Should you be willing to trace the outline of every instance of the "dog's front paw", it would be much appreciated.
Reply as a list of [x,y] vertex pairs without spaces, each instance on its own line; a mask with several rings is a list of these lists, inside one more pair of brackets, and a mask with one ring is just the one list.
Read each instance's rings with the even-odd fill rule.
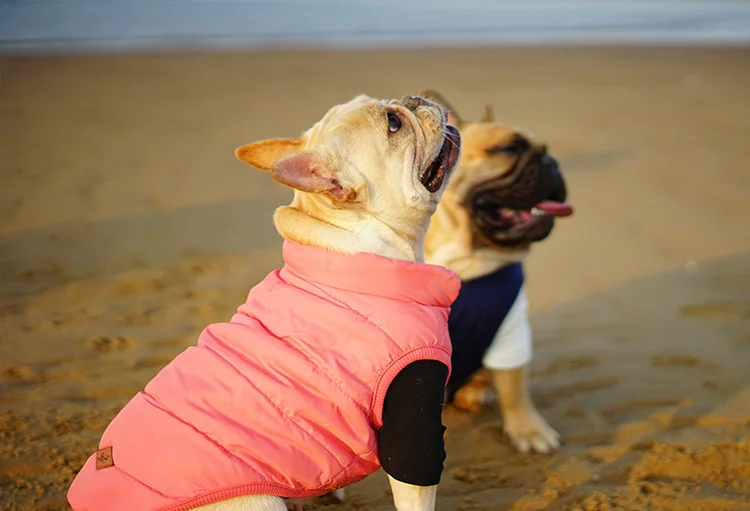
[[532,406],[510,411],[506,411],[504,417],[504,430],[509,436],[514,446],[522,453],[532,450],[541,453],[546,453],[555,450],[559,447],[559,433],[551,427],[537,410]]

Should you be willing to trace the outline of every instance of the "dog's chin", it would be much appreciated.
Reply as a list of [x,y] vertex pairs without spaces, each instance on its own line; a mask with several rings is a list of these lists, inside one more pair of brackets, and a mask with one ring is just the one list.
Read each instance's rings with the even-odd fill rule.
[[460,135],[458,129],[450,125],[446,125],[446,131],[441,148],[437,155],[422,171],[419,176],[420,183],[431,193],[435,193],[443,186],[456,163],[458,159],[460,151]]
[[477,238],[485,244],[510,249],[522,251],[528,250],[531,244],[541,241],[549,236],[554,227],[554,216],[529,211],[505,210],[496,211],[478,210],[474,220],[477,231]]

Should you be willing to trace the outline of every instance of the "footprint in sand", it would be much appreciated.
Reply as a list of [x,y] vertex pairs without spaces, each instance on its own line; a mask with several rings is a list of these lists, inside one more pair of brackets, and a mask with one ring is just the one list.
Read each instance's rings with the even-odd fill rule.
[[122,351],[130,349],[136,346],[136,343],[129,337],[121,335],[122,336],[109,337],[103,336],[94,338],[89,341],[89,347],[94,350],[104,353],[108,353],[116,351]]
[[561,373],[582,369],[599,365],[601,362],[597,358],[590,356],[578,356],[576,357],[567,357],[557,359],[548,364],[545,368],[531,375],[536,379],[546,379]]
[[15,365],[8,368],[1,373],[0,374],[0,379],[8,381],[33,382],[40,379],[41,375],[31,367],[24,365]]
[[110,293],[116,296],[130,296],[150,292],[160,291],[177,284],[176,278],[171,275],[162,275],[158,277],[133,277],[117,282],[109,287]]
[[137,360],[128,368],[133,369],[145,369],[157,367],[163,367],[169,364],[174,358],[174,356],[165,355],[161,356],[157,355],[156,356],[146,357]]
[[17,277],[27,281],[37,282],[60,279],[65,278],[68,274],[66,266],[60,262],[54,261],[43,267],[32,268],[28,268],[20,270],[15,274]]
[[163,347],[182,346],[186,347],[194,342],[192,337],[182,338],[184,337],[167,337],[169,338],[162,339],[148,343],[150,346],[159,347]]
[[517,488],[523,486],[523,481],[514,478],[511,472],[500,466],[462,466],[452,470],[451,475],[454,480],[471,485],[473,491],[479,491],[502,487],[503,488]]
[[555,387],[543,393],[542,398],[547,399],[565,397],[571,397],[579,393],[592,392],[607,389],[613,387],[619,383],[621,379],[614,377],[605,377],[603,378],[581,381]]
[[644,410],[648,411],[665,407],[674,406],[681,404],[683,400],[679,399],[663,397],[665,398],[654,397],[652,398],[644,398],[628,400],[605,407],[600,410],[602,415],[608,419],[619,418],[624,416],[628,416],[635,412],[639,412]]
[[200,274],[217,273],[221,271],[221,265],[217,263],[214,259],[207,257],[197,257],[188,264],[189,271],[194,274]]
[[746,304],[728,301],[718,302],[699,304],[694,304],[684,305],[680,307],[680,315],[704,321],[718,322],[738,321],[750,319],[750,307]]
[[0,305],[0,317],[15,316],[19,316],[25,314],[29,312],[31,308],[28,303],[13,303],[11,304]]
[[721,367],[717,364],[702,360],[690,354],[671,354],[669,355],[657,355],[650,358],[651,365],[655,367],[698,367],[702,368],[717,367]]
[[160,315],[165,310],[164,307],[158,306],[149,306],[133,312],[129,312],[115,317],[114,321],[120,324],[130,325],[145,324],[157,324],[162,319]]

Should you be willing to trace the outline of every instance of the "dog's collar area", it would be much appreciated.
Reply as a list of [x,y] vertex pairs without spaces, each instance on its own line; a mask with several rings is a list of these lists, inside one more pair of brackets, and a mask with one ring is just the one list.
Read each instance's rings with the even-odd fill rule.
[[401,300],[426,305],[449,307],[457,296],[461,285],[458,277],[452,272],[440,266],[392,259],[370,253],[344,254],[285,240],[283,247],[284,268],[281,272],[287,272],[310,282],[363,294]]

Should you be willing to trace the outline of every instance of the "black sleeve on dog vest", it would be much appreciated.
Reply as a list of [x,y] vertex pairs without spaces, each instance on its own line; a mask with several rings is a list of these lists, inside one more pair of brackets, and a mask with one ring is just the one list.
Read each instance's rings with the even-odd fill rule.
[[420,486],[431,486],[439,483],[445,458],[444,441],[445,428],[442,423],[442,414],[445,386],[449,368],[440,362],[428,360],[411,363],[397,375],[387,390],[383,411],[383,424],[379,436],[379,455],[382,466],[386,473],[395,479],[405,483]]

